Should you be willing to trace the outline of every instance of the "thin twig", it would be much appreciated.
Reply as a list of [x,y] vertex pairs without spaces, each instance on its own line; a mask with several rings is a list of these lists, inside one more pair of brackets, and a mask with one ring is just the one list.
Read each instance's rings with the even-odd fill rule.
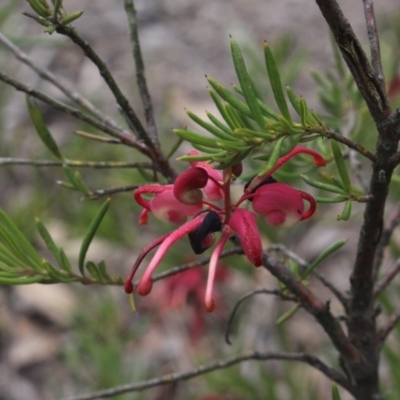
[[90,198],[94,200],[102,197],[124,192],[129,192],[134,190],[138,188],[140,185],[125,185],[127,186],[122,186],[109,188],[105,189],[99,189],[91,191],[91,193]]
[[400,309],[393,314],[391,316],[384,326],[379,330],[378,337],[380,346],[382,346],[384,343],[386,339],[391,332],[396,326],[400,320]]
[[309,289],[290,271],[276,259],[264,252],[263,261],[263,265],[269,272],[286,285],[287,289],[297,297],[304,309],[314,316],[330,338],[332,342],[343,358],[349,361],[356,362],[359,357],[358,351],[353,345],[342,329],[338,320],[331,314],[329,307],[329,303],[324,303]]
[[49,82],[55,86],[70,99],[77,104],[97,117],[101,121],[112,128],[120,130],[124,130],[110,117],[104,114],[104,112],[99,110],[86,98],[81,95],[77,92],[71,89],[71,85],[63,81],[62,78],[55,75],[48,70],[38,65],[32,58],[13,43],[4,35],[0,31],[0,42],[16,56],[16,58],[36,72],[41,78]]
[[393,265],[385,274],[376,284],[374,289],[373,296],[376,297],[387,287],[398,274],[400,271],[400,259],[398,259]]
[[134,137],[130,132],[114,128],[111,127],[104,122],[84,113],[77,109],[55,99],[20,82],[10,77],[0,70],[0,80],[13,87],[17,90],[28,94],[48,104],[53,108],[70,115],[82,121],[86,122],[100,130],[110,135],[119,139],[128,146],[135,148],[144,154],[149,155],[148,148]]
[[296,298],[292,296],[283,293],[282,290],[276,289],[257,289],[259,290],[254,290],[246,294],[239,299],[236,303],[233,309],[230,314],[225,331],[225,342],[230,345],[231,343],[229,336],[231,331],[233,321],[240,306],[244,302],[250,298],[256,295],[262,294],[271,295],[277,296],[283,300],[296,301]]
[[336,0],[315,0],[320,9],[333,34],[335,40],[350,71],[354,78],[355,82],[367,104],[372,117],[377,125],[384,124],[386,119],[391,113],[390,106],[386,96],[386,92],[382,87],[375,74],[351,26],[345,17]]
[[59,24],[56,29],[57,33],[68,37],[83,50],[85,54],[93,63],[97,67],[100,74],[113,94],[117,102],[132,122],[140,139],[144,141],[147,145],[151,145],[147,133],[138,117],[114,79],[106,64],[93,49],[86,40],[82,38],[74,28]]
[[354,394],[354,390],[347,378],[343,374],[327,365],[318,358],[312,355],[304,353],[262,352],[252,351],[223,360],[200,366],[193,370],[179,373],[173,373],[165,375],[145,381],[133,384],[126,384],[109,389],[83,395],[73,396],[63,400],[94,400],[107,398],[126,393],[138,392],[150,388],[173,383],[190,379],[218,370],[225,369],[236,364],[251,360],[267,361],[268,360],[288,360],[301,362],[309,365],[318,370],[331,380],[336,382],[351,393]]
[[98,55],[84,38],[80,36],[78,32],[72,27],[59,24],[56,28],[57,33],[67,36],[77,45],[82,49],[84,53],[93,63],[97,67],[100,74],[113,94],[117,103],[121,108],[126,116],[132,123],[135,128],[135,132],[140,140],[143,141],[148,151],[148,155],[156,165],[158,170],[170,181],[174,180],[176,176],[176,172],[172,168],[159,147],[155,147],[153,142],[127,99],[117,84],[106,64]]
[[108,161],[90,161],[72,160],[64,159],[63,161],[53,160],[39,160],[19,158],[12,158],[0,157],[0,166],[9,165],[34,166],[37,167],[58,167],[66,165],[78,168],[92,168],[96,169],[117,168],[132,168],[153,169],[154,167],[151,163],[141,162],[130,162]]
[[358,143],[354,142],[348,138],[336,132],[329,129],[322,129],[317,132],[317,133],[321,134],[320,135],[329,139],[333,139],[347,146],[347,147],[356,151],[373,162],[375,162],[376,158],[374,154],[369,151],[369,150],[362,146]]
[[376,278],[382,263],[384,255],[384,249],[388,246],[394,230],[400,223],[400,204],[393,211],[387,220],[380,239],[376,252],[373,269],[374,277]]
[[134,62],[135,60],[137,82],[144,110],[149,135],[155,147],[159,149],[159,143],[151,98],[147,85],[145,73],[145,68],[140,45],[138,30],[137,15],[133,0],[125,0],[124,5],[127,16],[130,33],[130,39],[132,47]]
[[375,75],[381,86],[382,92],[386,92],[385,82],[381,59],[380,51],[379,38],[377,31],[376,21],[375,16],[373,2],[372,0],[363,0],[365,17],[371,52],[371,62]]
[[[282,253],[297,263],[300,267],[302,271],[306,270],[309,264],[309,263],[297,254],[290,250],[285,246],[281,244],[275,244],[270,246],[267,250],[268,252],[273,251],[278,251]],[[342,305],[346,311],[347,310],[348,304],[348,300],[344,294],[332,283],[326,279],[320,274],[316,271],[313,271],[312,274],[314,276],[326,287],[333,293]]]

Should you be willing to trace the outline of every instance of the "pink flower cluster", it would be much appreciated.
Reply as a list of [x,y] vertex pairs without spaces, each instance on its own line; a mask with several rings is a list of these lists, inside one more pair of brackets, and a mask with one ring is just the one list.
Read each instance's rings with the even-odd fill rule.
[[[173,184],[166,185],[156,184],[145,184],[134,191],[134,200],[144,208],[139,217],[139,224],[147,224],[150,212],[160,220],[181,225],[176,229],[154,240],[142,250],[125,282],[126,293],[132,293],[134,289],[132,280],[143,259],[152,249],[159,246],[135,289],[139,295],[147,295],[152,290],[152,275],[167,251],[174,243],[187,235],[195,254],[201,254],[215,243],[215,232],[222,232],[211,257],[205,295],[205,309],[210,312],[215,308],[213,296],[213,285],[216,273],[216,267],[221,253],[228,239],[234,235],[239,237],[246,256],[253,265],[258,266],[262,265],[262,247],[260,234],[257,225],[257,214],[262,215],[266,223],[273,226],[289,227],[312,216],[316,208],[316,203],[313,197],[307,193],[275,180],[271,175],[292,157],[300,153],[311,155],[318,167],[326,164],[322,156],[313,150],[299,146],[277,161],[276,165],[263,176],[255,176],[246,186],[243,194],[238,201],[232,203],[230,189],[231,182],[241,168],[237,166],[220,171],[214,169],[206,162],[190,162],[190,168],[181,173]],[[254,212],[240,206],[246,201],[251,201]],[[149,202],[142,195],[154,195]],[[305,209],[304,200],[310,205]],[[189,154],[194,155],[198,153],[193,151]]]

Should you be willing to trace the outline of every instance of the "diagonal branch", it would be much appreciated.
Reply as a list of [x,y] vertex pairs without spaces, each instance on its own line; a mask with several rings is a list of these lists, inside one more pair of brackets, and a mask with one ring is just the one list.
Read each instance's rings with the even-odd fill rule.
[[120,168],[132,168],[149,169],[153,169],[153,164],[146,162],[134,162],[112,161],[93,161],[73,160],[65,159],[61,161],[57,160],[42,160],[30,159],[18,158],[0,157],[0,166],[11,165],[27,166],[44,167],[60,167],[64,165],[71,166],[77,168],[87,168],[102,169],[113,168],[111,169]]
[[104,112],[99,110],[87,99],[72,89],[70,85],[66,83],[59,77],[48,70],[38,65],[32,58],[13,43],[4,35],[0,31],[0,42],[9,50],[14,54],[16,58],[36,72],[41,78],[49,82],[55,86],[70,99],[81,107],[93,114],[98,119],[111,127],[119,130],[123,129],[110,117],[104,114]]
[[200,366],[194,370],[178,373],[173,373],[161,376],[160,377],[133,384],[126,384],[109,389],[83,395],[73,396],[63,400],[92,400],[110,398],[122,394],[142,391],[150,388],[173,383],[194,378],[217,370],[224,369],[243,362],[251,360],[265,361],[270,360],[286,360],[302,362],[311,366],[319,371],[331,380],[336,382],[351,393],[354,393],[352,386],[346,377],[338,371],[328,366],[318,358],[312,355],[304,353],[265,352],[252,351],[223,360]]
[[336,0],[315,0],[320,9],[332,32],[344,59],[349,68],[362,95],[366,102],[372,117],[378,126],[386,121],[385,120],[391,113],[390,107],[385,92],[382,88],[380,82],[376,76],[351,26],[343,14]]
[[340,354],[345,359],[353,362],[358,360],[359,356],[358,350],[352,345],[349,339],[344,332],[338,320],[331,314],[329,307],[329,303],[324,303],[310,290],[290,271],[276,259],[268,254],[264,253],[263,258],[263,266],[273,275],[285,285],[298,299],[303,308],[313,315],[325,331]]
[[84,53],[93,63],[97,67],[100,74],[113,94],[115,99],[123,112],[135,128],[135,132],[140,140],[142,140],[148,149],[152,160],[157,165],[157,169],[170,181],[173,181],[176,176],[175,172],[172,168],[159,147],[155,147],[153,141],[150,137],[127,99],[117,84],[106,64],[98,55],[84,38],[80,36],[78,32],[73,28],[59,24],[56,28],[57,33],[68,37],[77,45],[81,48]]
[[389,319],[383,327],[379,330],[378,337],[380,346],[382,346],[389,335],[399,322],[400,320],[400,310],[397,310]]
[[146,121],[150,137],[155,147],[159,149],[159,143],[151,98],[147,85],[145,73],[145,68],[142,56],[140,44],[139,40],[137,18],[136,11],[133,0],[125,0],[124,4],[126,13],[127,15],[130,32],[130,37],[136,69],[137,84],[138,86],[145,114]]
[[149,155],[148,148],[134,137],[130,132],[111,127],[104,122],[97,119],[96,118],[84,113],[77,109],[72,107],[28,86],[12,78],[4,73],[0,69],[0,80],[18,90],[28,94],[44,102],[53,108],[63,112],[89,124],[94,127],[108,134],[121,140],[121,142],[131,147],[135,148],[144,154]]
[[384,76],[381,60],[379,40],[376,24],[373,2],[372,0],[363,0],[364,6],[364,10],[366,22],[371,51],[371,60],[372,66],[375,76],[380,84],[381,89],[383,93],[386,93],[385,81]]
[[400,259],[398,259],[389,270],[376,284],[373,293],[374,298],[376,298],[382,291],[386,289],[386,288],[398,274],[400,271]]

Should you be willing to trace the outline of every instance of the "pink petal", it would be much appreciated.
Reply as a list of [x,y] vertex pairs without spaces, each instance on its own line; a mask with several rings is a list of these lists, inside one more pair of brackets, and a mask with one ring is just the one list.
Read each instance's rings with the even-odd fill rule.
[[239,236],[242,246],[249,261],[256,266],[262,265],[262,245],[260,235],[257,227],[256,220],[257,219],[255,214],[249,210],[238,208],[233,213],[229,221],[229,225]]
[[[223,198],[224,194],[221,186],[216,182],[223,182],[223,177],[221,172],[212,168],[212,166],[206,162],[202,161],[194,161],[189,163],[193,169],[194,168],[199,167],[204,169],[207,173],[210,178],[207,183],[203,190],[207,198],[211,201],[217,201]],[[188,155],[196,155],[200,154],[194,150],[188,153]]]
[[213,290],[214,282],[216,274],[217,266],[219,259],[221,253],[228,239],[232,233],[231,229],[226,225],[219,241],[214,250],[210,259],[209,265],[209,269],[206,288],[205,297],[205,307],[208,312],[212,312],[215,307],[215,303],[213,297]]
[[161,244],[148,266],[137,287],[137,293],[141,295],[146,295],[151,292],[152,286],[152,281],[151,277],[154,271],[159,264],[162,260],[165,254],[170,247],[177,241],[186,235],[195,230],[200,226],[205,216],[204,212],[198,216],[183,225],[174,231],[169,234]]
[[205,187],[208,181],[208,175],[204,168],[197,167],[193,167],[181,173],[177,178],[174,183],[173,192],[176,198],[180,201],[185,204],[191,205],[200,204],[203,198],[203,194],[200,189]]
[[136,272],[140,265],[142,261],[145,257],[152,249],[156,247],[167,238],[170,234],[171,233],[168,233],[156,239],[147,245],[140,253],[131,269],[130,273],[129,274],[124,283],[124,287],[127,294],[134,292],[133,291],[133,286],[132,281]]
[[190,205],[184,204],[177,200],[173,193],[172,189],[156,195],[150,203],[151,210],[158,219],[165,222],[170,222],[176,224],[181,224],[185,222],[189,216],[194,216],[202,210],[202,204]]
[[267,223],[273,226],[290,227],[302,219],[304,208],[303,198],[300,191],[297,190],[286,184],[280,183],[273,183],[259,187],[256,191],[253,200],[253,209],[258,213],[263,215]]

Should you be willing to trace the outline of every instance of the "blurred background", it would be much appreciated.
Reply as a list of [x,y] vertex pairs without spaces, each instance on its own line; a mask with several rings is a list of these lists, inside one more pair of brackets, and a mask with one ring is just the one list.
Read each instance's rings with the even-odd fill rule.
[[[281,327],[276,325],[277,318],[290,308],[290,304],[265,296],[256,297],[242,306],[236,317],[230,346],[225,343],[224,335],[230,312],[239,298],[254,288],[276,288],[276,281],[264,270],[254,269],[240,256],[222,260],[217,286],[217,309],[212,315],[204,312],[199,295],[206,271],[199,267],[177,280],[172,278],[157,283],[149,297],[136,299],[137,313],[132,312],[128,298],[120,287],[100,287],[75,285],[34,285],[19,287],[0,287],[0,400],[44,400],[57,399],[151,378],[166,373],[191,369],[200,364],[251,349],[270,351],[304,351],[320,355],[327,362],[337,366],[336,356],[320,327],[302,310]],[[233,0],[157,0],[153,1],[137,0],[136,4],[142,50],[162,144],[167,151],[175,140],[171,128],[190,125],[184,107],[200,115],[215,109],[206,89],[205,73],[228,86],[237,81],[230,55],[229,34],[239,43],[255,80],[266,80],[261,47],[266,39],[274,50],[284,78],[310,105],[323,113],[311,71],[333,70],[333,55],[328,28],[313,1]],[[65,175],[61,169],[0,165],[0,204],[45,257],[49,257],[35,229],[34,218],[39,217],[72,260],[76,260],[82,236],[103,200],[91,201],[56,184]],[[331,383],[318,372],[299,364],[276,362],[250,362],[192,380],[133,394],[112,397],[119,400],[160,399],[232,400],[249,399],[326,399]],[[124,124],[112,96],[96,69],[65,36],[43,34],[43,28],[20,13],[31,10],[24,0],[3,1],[0,7],[0,31],[31,56],[40,65],[60,76],[107,114]],[[105,61],[138,114],[142,116],[123,1],[63,0],[67,11],[85,11],[74,25]],[[114,195],[111,207],[90,249],[89,259],[106,261],[110,274],[125,276],[143,245],[169,228],[155,222],[139,230],[137,219],[140,210],[128,192]],[[327,245],[339,239],[349,238],[348,246],[323,266],[323,272],[343,290],[348,289],[348,280],[362,207],[357,207],[350,223],[332,227],[338,213],[322,206],[314,219],[288,232],[265,232],[264,245],[280,241],[310,261]],[[38,138],[27,113],[24,95],[0,82],[0,158],[51,159],[51,155]],[[146,160],[133,149],[92,142],[73,134],[78,129],[94,132],[89,126],[41,104],[46,122],[65,156],[75,160],[141,161]],[[400,7],[397,0],[381,0],[375,4],[387,81],[395,80],[398,70]],[[143,179],[135,169],[85,169],[80,172],[91,190],[141,183]],[[62,95],[21,63],[0,44],[0,69],[16,79],[62,100]],[[400,360],[399,350],[400,330],[385,351],[382,373],[388,399],[400,397],[400,380],[395,366]],[[368,53],[367,38],[362,3],[338,1]],[[184,243],[171,248],[162,269],[192,261]],[[320,284],[312,281],[311,285],[340,314],[340,308]],[[382,299],[386,310],[392,309],[397,299],[395,282],[391,293]],[[173,165],[181,171],[186,166],[178,162]],[[178,154],[185,153],[189,149],[183,145]],[[199,286],[189,287],[193,279]]]

